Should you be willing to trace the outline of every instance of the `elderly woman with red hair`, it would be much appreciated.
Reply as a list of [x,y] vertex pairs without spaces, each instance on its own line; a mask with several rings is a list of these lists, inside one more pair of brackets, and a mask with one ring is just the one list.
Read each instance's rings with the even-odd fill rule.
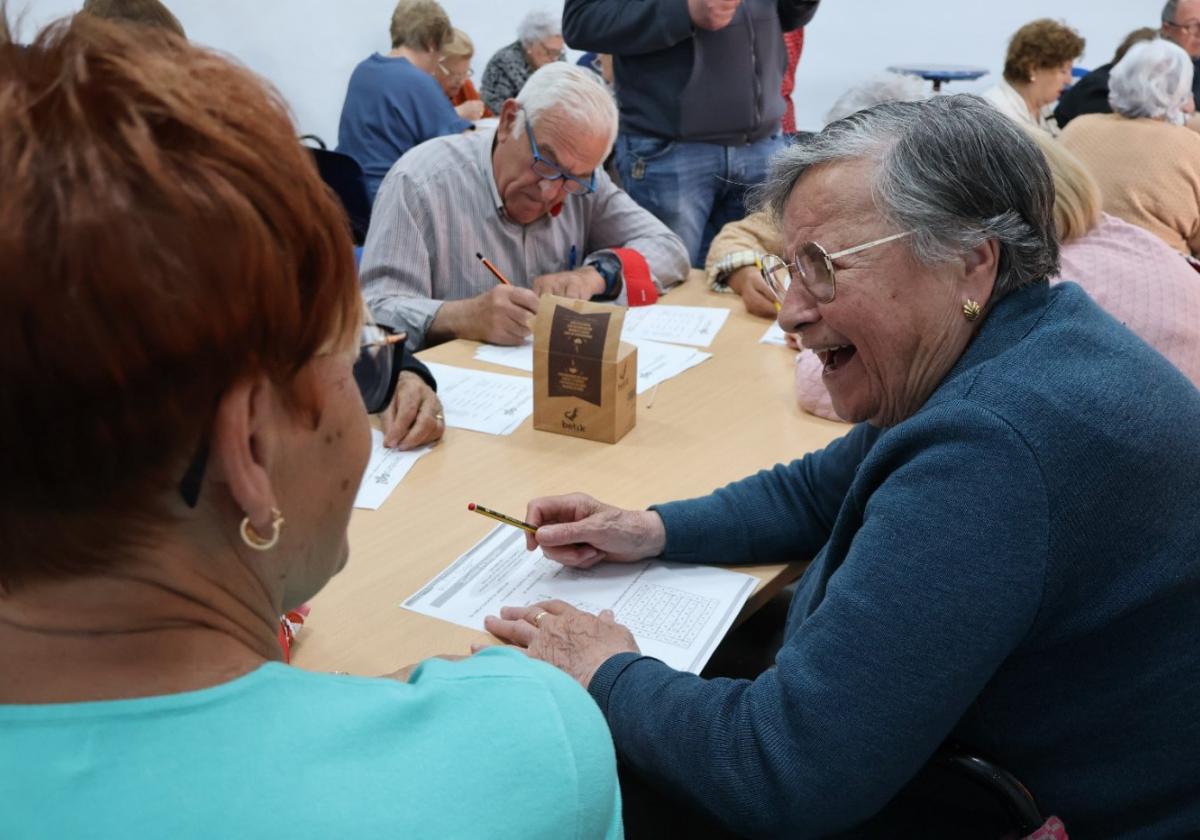
[[363,309],[345,221],[298,142],[283,103],[249,73],[166,32],[127,29],[83,15],[50,27],[28,49],[0,48],[0,384],[6,397],[0,407],[0,712],[0,809],[4,837],[416,836],[466,836],[484,827],[496,834],[599,836],[621,833],[612,745],[595,704],[568,678],[512,652],[497,651],[458,662],[432,660],[396,679],[308,673],[283,665],[276,637],[279,613],[314,595],[348,561],[347,523],[370,445],[367,417],[351,370],[359,351]]

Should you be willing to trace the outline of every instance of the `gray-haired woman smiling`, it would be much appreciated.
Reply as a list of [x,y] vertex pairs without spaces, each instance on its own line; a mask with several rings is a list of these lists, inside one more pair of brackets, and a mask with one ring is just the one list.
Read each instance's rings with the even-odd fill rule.
[[1071,283],[1047,286],[1058,265],[1051,178],[1042,155],[1021,129],[974,96],[880,105],[842,120],[777,156],[767,201],[781,218],[790,283],[779,321],[824,357],[826,382],[838,413],[859,424],[831,446],[695,499],[632,512],[579,495],[533,500],[527,516],[546,555],[574,567],[652,557],[691,563],[766,563],[814,558],[795,595],[775,665],[754,680],[701,679],[640,655],[627,631],[610,615],[593,617],[558,602],[508,609],[488,623],[494,633],[567,670],[588,688],[606,715],[619,753],[635,774],[742,834],[810,836],[848,829],[880,812],[947,737],[987,753],[1029,785],[1045,813],[1060,815],[1073,835],[1173,836],[1200,826],[1200,724],[1200,570],[1196,546],[1200,544],[1200,391]]

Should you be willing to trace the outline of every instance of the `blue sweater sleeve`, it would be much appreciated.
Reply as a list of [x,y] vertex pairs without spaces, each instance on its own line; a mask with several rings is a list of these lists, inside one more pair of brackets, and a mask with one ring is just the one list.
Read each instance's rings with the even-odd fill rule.
[[786,465],[782,464],[721,488],[707,497],[653,506],[666,525],[667,545],[662,559],[676,562],[728,564],[766,564],[810,559],[824,544],[856,470],[879,435],[879,430],[866,424],[860,424],[825,448]]
[[622,55],[636,55],[668,48],[693,36],[694,31],[688,10],[687,0],[566,0],[563,15],[563,33],[567,44],[576,49]]
[[914,430],[892,429],[860,469],[823,560],[809,569],[797,595],[803,621],[792,620],[775,666],[754,681],[698,678],[633,653],[613,657],[600,668],[589,689],[608,719],[619,753],[645,776],[682,793],[725,824],[750,835],[820,835],[847,829],[880,809],[927,760],[1032,625],[1042,600],[1049,526],[1045,485],[1033,452],[1010,426],[984,409],[963,402],[940,407]]
[[460,117],[447,97],[433,78],[426,75],[414,89],[412,101],[416,131],[415,142],[419,143],[432,138],[462,132],[472,127],[472,123]]

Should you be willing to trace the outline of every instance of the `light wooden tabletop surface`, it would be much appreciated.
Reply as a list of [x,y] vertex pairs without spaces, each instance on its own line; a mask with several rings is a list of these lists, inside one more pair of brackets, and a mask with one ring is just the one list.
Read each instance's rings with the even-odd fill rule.
[[[348,565],[312,602],[312,612],[293,650],[293,663],[304,668],[378,675],[438,653],[467,654],[472,642],[493,640],[489,635],[404,610],[398,605],[485,535],[496,523],[466,510],[470,501],[522,518],[529,498],[583,490],[604,501],[631,508],[702,495],[730,481],[821,447],[849,428],[802,413],[793,397],[794,350],[758,343],[770,323],[747,314],[738,297],[708,292],[702,273],[694,270],[690,279],[661,300],[665,304],[727,307],[732,313],[708,349],[712,358],[638,397],[636,427],[617,444],[598,443],[535,430],[528,418],[511,436],[496,436],[450,428],[432,453],[420,459],[379,511],[354,510],[350,525],[351,556]],[[474,360],[475,342],[454,341],[420,353],[424,360],[517,375],[521,372]],[[761,583],[742,615],[750,613],[799,573],[798,567],[760,566],[738,569],[756,575]]]

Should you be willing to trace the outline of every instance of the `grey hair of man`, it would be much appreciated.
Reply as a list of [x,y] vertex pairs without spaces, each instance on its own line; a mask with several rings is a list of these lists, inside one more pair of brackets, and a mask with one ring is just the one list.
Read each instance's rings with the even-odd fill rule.
[[1178,5],[1178,0],[1167,0],[1163,7],[1161,19],[1163,23],[1175,23]]
[[1054,197],[1053,179],[1043,154],[1018,125],[979,97],[962,95],[936,97],[922,102],[894,102],[874,106],[826,126],[822,131],[775,154],[766,183],[756,192],[756,204],[770,211],[778,223],[798,180],[813,167],[857,160],[876,162],[871,188],[876,208],[899,231],[915,232],[904,240],[917,260],[929,266],[961,259],[966,253],[992,239],[998,243],[1000,260],[992,300],[1059,272],[1059,250],[1053,217]]
[[1113,111],[1128,118],[1143,117],[1162,120],[1181,126],[1186,122],[1186,107],[1193,95],[1194,64],[1186,50],[1172,42],[1161,38],[1135,44],[1110,71],[1108,100]]
[[561,17],[544,10],[535,10],[528,13],[518,24],[517,31],[519,42],[527,49],[551,37],[561,36]]
[[[609,149],[615,140],[618,126],[618,114],[613,95],[595,73],[577,65],[563,62],[550,62],[531,74],[516,98],[533,126],[536,135],[543,127],[549,127],[562,137],[567,138],[577,133],[606,134]],[[524,130],[524,121],[518,119],[514,126],[514,136],[520,137]]]
[[889,72],[877,75],[847,89],[834,103],[826,115],[825,120],[826,124],[842,119],[857,111],[882,103],[900,101],[921,101],[929,98],[928,85],[919,77]]

